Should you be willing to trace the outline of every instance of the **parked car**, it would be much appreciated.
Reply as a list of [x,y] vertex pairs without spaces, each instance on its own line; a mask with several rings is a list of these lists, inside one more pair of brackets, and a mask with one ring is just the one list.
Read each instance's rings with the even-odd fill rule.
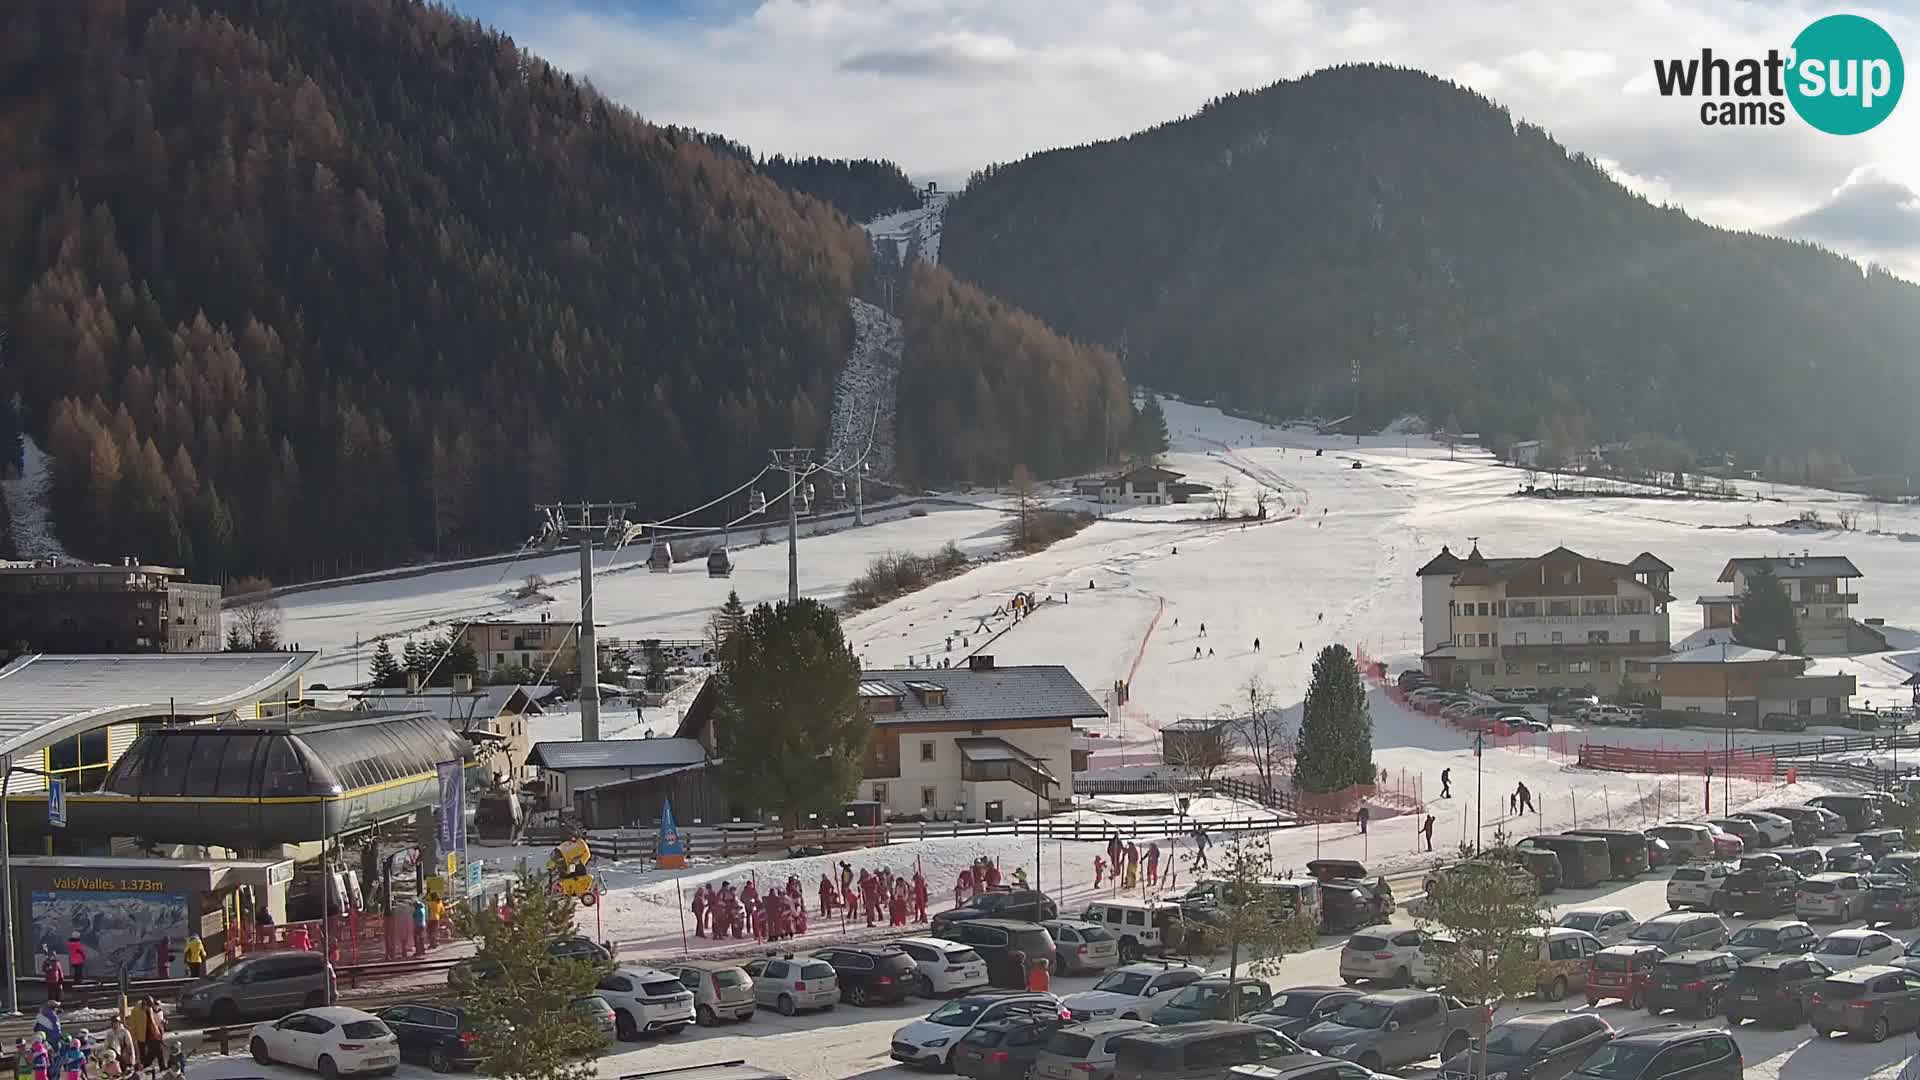
[[1910,928],[1920,925],[1920,883],[1910,879],[1890,877],[1870,877],[1865,917],[1869,926],[1891,925]]
[[1091,989],[1064,996],[1062,1003],[1076,1020],[1111,1019],[1150,1020],[1158,1008],[1168,1002],[1177,990],[1203,977],[1205,973],[1200,967],[1155,963],[1136,963],[1109,971]]
[[1627,710],[1620,705],[1602,703],[1587,706],[1576,714],[1578,719],[1590,724],[1599,725],[1622,725],[1628,722],[1629,715]]
[[1755,869],[1737,871],[1726,878],[1719,891],[1719,911],[1728,914],[1772,915],[1792,910],[1794,895],[1800,880],[1796,873],[1783,866],[1766,870]]
[[1227,1080],[1234,1066],[1288,1062],[1298,1056],[1301,1048],[1273,1030],[1256,1025],[1224,1021],[1199,1021],[1126,1034],[1114,1040],[1115,1064],[1113,1080]]
[[757,1007],[752,980],[738,964],[730,961],[687,961],[661,969],[680,980],[683,986],[693,994],[696,1022],[702,1026],[714,1026],[722,1020],[735,1021],[751,1020]]
[[1665,841],[1676,855],[1676,861],[1689,861],[1708,860],[1715,857],[1712,831],[1702,824],[1670,822],[1649,827],[1643,830],[1647,835]]
[[1777,711],[1764,714],[1759,720],[1759,729],[1765,731],[1804,732],[1808,725],[1808,718],[1797,714]]
[[1318,889],[1321,905],[1321,930],[1328,933],[1343,933],[1378,924],[1391,916],[1397,905],[1390,892],[1380,893],[1372,884],[1355,881],[1333,881],[1319,884]]
[[262,1022],[253,1028],[248,1044],[255,1063],[262,1065],[281,1063],[316,1071],[327,1080],[343,1075],[394,1074],[400,1062],[399,1040],[376,1015],[341,1005],[299,1010],[276,1021]]
[[999,919],[979,919],[934,928],[934,936],[958,942],[972,948],[987,965],[990,985],[1011,989],[1025,989],[1029,974],[1014,954],[1021,954],[1027,960],[1044,959],[1057,968],[1054,943],[1043,927],[1036,923]]
[[1744,845],[1744,850],[1751,851],[1770,846],[1765,835],[1755,823],[1742,818],[1724,817],[1707,819],[1708,823],[1739,838]]
[[1820,850],[1810,847],[1798,848],[1784,849],[1775,853],[1784,865],[1803,878],[1824,872],[1826,868],[1826,858]]
[[917,993],[930,997],[963,992],[987,986],[989,981],[985,961],[968,946],[937,938],[915,937],[895,940],[889,943],[904,951],[916,964]]
[[1655,964],[1653,980],[1646,993],[1645,1006],[1651,1016],[1668,1009],[1687,1011],[1704,1020],[1718,1014],[1739,962],[1733,955],[1724,951],[1693,950],[1670,955]]
[[1662,1024],[1623,1033],[1594,1051],[1571,1075],[1580,1080],[1743,1080],[1744,1056],[1728,1031],[1712,1028],[1694,1028],[1676,1024]]
[[1838,793],[1822,795],[1806,800],[1806,805],[1822,808],[1838,814],[1845,820],[1846,830],[1856,832],[1870,829],[1880,822],[1882,811],[1879,802],[1863,794]]
[[1070,1022],[1058,1014],[1028,1013],[978,1024],[962,1038],[952,1056],[951,1065],[958,1075],[982,1080],[1027,1080],[1036,1060],[1052,1036]]
[[1345,1003],[1361,996],[1361,992],[1351,988],[1327,986],[1302,986],[1288,988],[1278,993],[1258,1012],[1240,1018],[1248,1022],[1270,1027],[1296,1040],[1300,1033],[1329,1016]]
[[1562,834],[1542,834],[1524,838],[1517,846],[1522,849],[1532,848],[1552,851],[1559,857],[1562,885],[1574,888],[1584,888],[1599,884],[1612,874],[1612,856],[1605,840],[1597,837]]
[[1587,979],[1586,1000],[1589,1007],[1596,1007],[1600,1001],[1609,998],[1622,1001],[1630,1008],[1637,1009],[1643,1007],[1646,989],[1651,985],[1654,965],[1665,955],[1658,947],[1642,943],[1629,943],[1605,948],[1595,956]]
[[1833,972],[1816,957],[1775,955],[1756,958],[1742,963],[1724,1000],[1725,1014],[1730,1025],[1736,1026],[1746,1020],[1758,1020],[1789,1028],[1799,1026],[1810,1010],[1810,999],[1816,987]]
[[790,953],[751,960],[742,965],[751,979],[754,996],[758,1005],[777,1009],[782,1015],[791,1016],[802,1010],[831,1009],[838,1003],[840,994],[837,973],[828,962],[809,956],[796,956]]
[[1810,843],[1838,832],[1837,827],[1830,829],[1826,815],[1815,807],[1786,805],[1761,808],[1764,812],[1787,820],[1793,825],[1795,842],[1803,844]]
[[1874,860],[1871,854],[1866,852],[1863,846],[1856,843],[1847,842],[1830,846],[1825,853],[1827,870],[1863,873],[1871,871],[1874,867]]
[[597,1051],[611,1044],[617,1037],[617,1019],[610,1005],[596,994],[590,994],[573,1000],[570,1004],[570,1010],[582,1019],[597,1036],[597,1045],[591,1048]]
[[1626,939],[1640,923],[1627,909],[1615,907],[1582,907],[1567,911],[1560,916],[1554,925],[1587,932],[1606,946],[1618,944]]
[[1881,1042],[1892,1032],[1914,1029],[1920,1022],[1920,974],[1893,967],[1871,966],[1838,973],[1820,983],[1812,996],[1811,1026],[1818,1034],[1828,1037],[1841,1033],[1863,1036],[1874,1042]]
[[1724,923],[1717,916],[1692,913],[1668,913],[1643,922],[1628,937],[1628,943],[1645,943],[1659,948],[1667,955],[1700,950],[1718,950],[1726,944],[1728,933]]
[[924,1018],[913,1021],[893,1032],[889,1055],[896,1061],[915,1066],[949,1067],[955,1050],[962,1039],[979,1025],[1015,1016],[1034,1014],[1060,1016],[1062,1009],[1058,998],[1049,993],[988,991],[956,998],[937,1007]]
[[1547,1001],[1560,1001],[1569,991],[1584,991],[1587,973],[1593,957],[1604,947],[1593,935],[1581,930],[1563,927],[1530,930],[1528,935],[1537,941],[1539,970],[1536,994]]
[[1142,1021],[1126,1020],[1102,1020],[1089,1023],[1077,1023],[1055,1031],[1033,1062],[1032,1080],[1112,1080],[1115,1060],[1114,1042],[1123,1035],[1152,1030],[1152,1026]]
[[1742,856],[1734,868],[1739,871],[1769,871],[1786,866],[1785,862],[1779,854],[1771,852],[1758,852]]
[[1898,874],[1907,878],[1920,880],[1920,852],[1912,851],[1897,851],[1878,857],[1875,864],[1875,872]]
[[1355,934],[1348,939],[1340,954],[1338,972],[1343,981],[1351,986],[1363,981],[1382,982],[1401,987],[1430,984],[1433,980],[1430,964],[1420,949],[1426,938],[1420,929],[1379,925]]
[[189,984],[180,994],[179,1007],[191,1018],[226,1025],[248,1016],[282,1016],[292,1009],[320,1007],[333,998],[334,971],[324,956],[318,952],[282,951],[247,956]]
[[1398,1068],[1436,1056],[1447,1060],[1467,1049],[1473,1037],[1485,1030],[1485,1008],[1467,1005],[1454,997],[1428,991],[1399,989],[1368,994],[1347,1003],[1323,1022],[1307,1029],[1298,1040],[1306,1049],[1351,1061],[1372,1071]]
[[1867,929],[1845,929],[1835,931],[1822,940],[1813,952],[1814,956],[1834,971],[1844,971],[1863,966],[1890,964],[1901,956],[1901,944],[1883,932]]
[[1669,879],[1666,889],[1666,900],[1670,910],[1717,910],[1720,899],[1720,890],[1731,871],[1724,863],[1713,862],[1677,868]]
[[1857,832],[1851,837],[1851,841],[1858,844],[1879,863],[1887,856],[1894,852],[1903,850],[1906,846],[1904,831],[1898,828],[1886,828],[1866,830]]
[[1890,962],[1893,966],[1901,967],[1906,970],[1920,972],[1920,938],[1916,938],[1913,942],[1909,943],[1903,951],[1901,956]]
[[398,1004],[381,1009],[376,1015],[395,1036],[401,1059],[425,1064],[438,1073],[477,1068],[483,1059],[479,1049],[480,1035],[462,1007],[438,1001],[422,1001]]
[[1801,880],[1795,895],[1794,913],[1804,919],[1821,918],[1847,922],[1866,910],[1867,892],[1863,878],[1859,873],[1843,872],[1823,872]]
[[631,1041],[646,1033],[676,1034],[695,1022],[694,996],[677,977],[665,971],[643,966],[621,966],[604,975],[596,987],[596,993],[613,1008],[616,1021],[616,1037],[623,1041]]
[[1709,829],[1712,835],[1716,858],[1737,858],[1748,848],[1744,838],[1719,826],[1711,821],[1700,822]]
[[815,950],[814,956],[833,966],[839,987],[841,1000],[856,1007],[897,1003],[905,1000],[920,987],[918,967],[914,959],[901,948],[891,945],[846,945]]
[[1182,945],[1185,933],[1183,904],[1170,901],[1109,900],[1090,903],[1080,916],[1083,920],[1102,925],[1117,943],[1119,957],[1122,962],[1135,962],[1150,954],[1159,954]]
[[1616,880],[1630,881],[1651,868],[1647,836],[1638,830],[1598,828],[1579,828],[1567,831],[1567,835],[1599,837],[1607,843],[1611,873]]
[[1750,924],[1733,933],[1725,948],[1743,962],[1767,955],[1798,955],[1811,951],[1820,941],[1808,923],[1790,919],[1769,919]]
[[[604,946],[582,935],[567,935],[551,939],[547,945],[548,954],[554,958],[576,960],[593,965],[612,965],[612,953]],[[474,979],[488,981],[499,977],[500,969],[498,965],[488,961],[469,959],[457,962],[449,971],[448,984],[457,989],[467,980]]]
[[1119,962],[1119,943],[1104,925],[1080,920],[1053,920],[1041,924],[1054,941],[1060,974],[1080,974],[1102,971]]
[[956,908],[936,913],[931,920],[931,931],[938,936],[942,936],[942,930],[959,923],[979,919],[1017,920],[1036,923],[1060,918],[1057,904],[1043,893],[1033,889],[1014,889],[983,892]]
[[1244,977],[1232,979],[1222,976],[1210,976],[1192,982],[1175,992],[1167,1003],[1157,1009],[1151,1019],[1157,1025],[1165,1026],[1200,1020],[1234,1020],[1245,1014],[1261,1011],[1274,996],[1272,986],[1264,980]]
[[1544,1012],[1513,1017],[1490,1028],[1480,1049],[1471,1048],[1440,1063],[1441,1078],[1481,1078],[1499,1076],[1511,1080],[1561,1080],[1615,1034],[1611,1025],[1597,1015]]

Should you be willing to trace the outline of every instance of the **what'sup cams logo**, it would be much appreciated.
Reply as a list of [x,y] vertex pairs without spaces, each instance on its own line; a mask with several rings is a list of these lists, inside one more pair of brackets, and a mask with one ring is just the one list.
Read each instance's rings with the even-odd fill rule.
[[1702,98],[1699,120],[1707,126],[1774,126],[1786,124],[1788,104],[1806,124],[1834,136],[1859,134],[1874,128],[1894,110],[1905,84],[1902,57],[1893,37],[1871,19],[1842,13],[1817,20],[1799,33],[1786,53],[1771,48],[1763,58],[1725,58],[1703,48],[1698,57],[1654,60],[1655,83],[1661,96]]

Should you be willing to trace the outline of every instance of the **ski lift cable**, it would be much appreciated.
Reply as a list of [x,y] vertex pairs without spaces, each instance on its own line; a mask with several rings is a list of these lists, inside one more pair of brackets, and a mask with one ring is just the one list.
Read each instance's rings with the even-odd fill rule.
[[708,502],[650,524],[658,526],[669,524],[723,503],[751,487],[772,470],[773,466],[767,464],[749,480],[728,492]]

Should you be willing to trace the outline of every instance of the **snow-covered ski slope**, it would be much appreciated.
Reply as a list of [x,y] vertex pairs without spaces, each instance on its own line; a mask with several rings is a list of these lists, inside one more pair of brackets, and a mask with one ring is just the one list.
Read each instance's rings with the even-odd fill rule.
[[[30,436],[23,434],[19,437],[20,467],[17,473],[0,464],[0,497],[5,499],[11,526],[13,549],[21,559],[56,558],[66,554],[56,535],[51,515],[52,459]],[[0,455],[0,462],[11,462],[11,455]]]
[[875,241],[891,247],[898,262],[903,266],[915,259],[934,264],[938,264],[945,206],[949,197],[948,193],[937,192],[926,195],[921,206],[876,218],[864,227]]
[[904,342],[901,320],[871,303],[854,297],[849,302],[856,338],[836,383],[831,425],[830,458],[840,465],[866,464],[870,476],[887,477],[893,475],[897,381]]

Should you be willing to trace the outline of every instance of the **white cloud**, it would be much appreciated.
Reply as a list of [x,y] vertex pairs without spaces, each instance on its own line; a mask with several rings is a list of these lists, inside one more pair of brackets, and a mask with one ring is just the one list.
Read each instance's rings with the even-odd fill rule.
[[[1895,183],[1920,185],[1920,89],[1874,132],[1850,138],[1824,136],[1793,118],[1779,128],[1717,129],[1700,125],[1697,102],[1658,96],[1650,73],[1655,56],[1752,55],[1786,45],[1818,12],[1791,0],[1704,5],[1664,0],[1566,0],[1551,6],[1528,0],[1375,0],[1366,7],[1339,0],[761,0],[745,5],[717,5],[722,22],[638,21],[608,13],[617,0],[570,8],[557,0],[470,0],[530,49],[581,75],[650,119],[721,132],[765,152],[891,157],[917,177],[955,183],[980,166],[1053,147],[1124,135],[1190,113],[1210,98],[1346,62],[1377,61],[1422,68],[1469,85],[1600,160],[1628,186],[1729,227],[1760,228],[1823,208],[1834,198],[1833,182],[1870,163]],[[1920,23],[1911,13],[1870,12],[1900,41],[1920,43]]]

